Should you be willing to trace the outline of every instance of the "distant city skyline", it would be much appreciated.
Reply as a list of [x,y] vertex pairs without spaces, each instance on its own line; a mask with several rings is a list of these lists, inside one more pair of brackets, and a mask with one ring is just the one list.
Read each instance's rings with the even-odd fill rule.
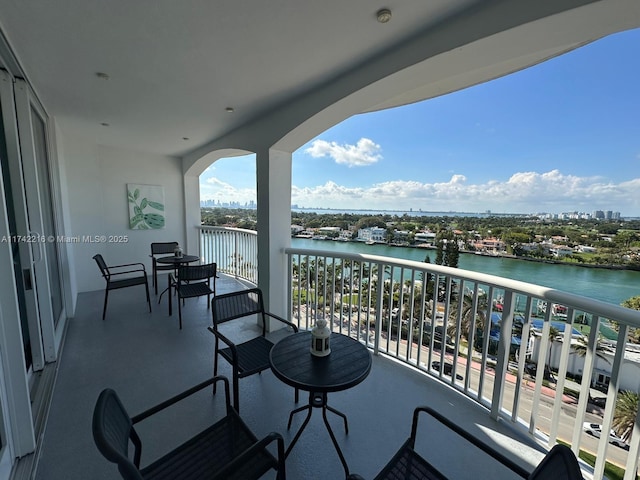
[[[445,211],[515,213],[619,211],[624,218],[640,217],[640,123],[636,120],[640,105],[640,90],[636,86],[640,71],[640,29],[613,35],[520,72],[440,97],[411,105],[355,116],[324,132],[293,153],[292,203],[311,208]],[[217,161],[201,175],[201,199],[244,204],[255,200],[255,157],[251,155]]]
[[[531,212],[522,214],[505,212],[493,212],[489,210],[481,212],[439,211],[426,211],[419,209],[398,210],[390,209],[351,209],[306,207],[293,204],[291,206],[292,211],[329,212],[360,212],[363,214],[375,214],[375,212],[396,213],[408,213],[427,216],[430,214],[465,214],[465,213],[477,215],[519,215],[546,216],[550,218],[568,218],[566,219],[579,218],[586,219],[591,218],[611,220],[615,220],[625,218],[619,211],[609,210],[604,211],[600,210],[595,210],[591,212],[572,211],[568,212]],[[257,203],[252,200],[244,203],[238,202],[223,202],[219,200],[208,199],[200,202],[201,208],[221,208],[244,209],[257,209]]]

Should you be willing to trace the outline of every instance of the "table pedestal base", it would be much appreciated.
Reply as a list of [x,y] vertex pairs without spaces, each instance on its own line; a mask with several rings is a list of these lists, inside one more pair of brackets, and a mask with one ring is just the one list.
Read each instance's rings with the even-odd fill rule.
[[322,408],[322,412],[324,423],[328,431],[333,444],[337,452],[347,477],[349,473],[346,461],[333,432],[327,418],[327,410],[343,418],[345,429],[345,433],[348,434],[348,424],[346,415],[327,404],[327,393],[310,392],[308,405],[297,408],[290,413],[287,430],[290,429],[293,417],[298,412],[309,410],[306,417],[287,449],[285,453],[285,458],[287,457],[298,440],[309,421],[312,414],[313,408]]

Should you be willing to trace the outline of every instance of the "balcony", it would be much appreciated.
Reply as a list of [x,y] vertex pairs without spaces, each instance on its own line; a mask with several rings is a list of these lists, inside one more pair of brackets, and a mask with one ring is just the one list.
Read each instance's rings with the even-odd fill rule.
[[[43,480],[82,479],[91,471],[91,478],[117,478],[116,467],[100,456],[91,438],[91,414],[98,393],[107,386],[116,389],[131,412],[137,412],[210,376],[212,369],[213,338],[206,328],[212,322],[205,298],[188,300],[184,313],[184,330],[178,331],[176,315],[168,317],[166,298],[159,304],[154,303],[152,315],[147,312],[143,293],[134,288],[117,291],[111,296],[106,321],[101,320],[102,291],[84,293],[79,296],[77,314],[69,325],[58,373],[47,426],[35,478]],[[493,420],[486,409],[433,376],[410,367],[387,355],[374,355],[371,374],[364,382],[350,390],[329,395],[329,404],[348,414],[350,433],[346,436],[340,423],[329,417],[351,470],[371,479],[409,434],[412,408],[422,404],[430,405],[497,447],[510,452],[528,468],[532,468],[543,455],[541,446],[506,422]],[[274,430],[282,433],[288,445],[303,418],[296,418],[290,432],[286,430],[287,415],[295,407],[293,391],[268,372],[241,380],[241,414],[259,436]],[[310,423],[287,461],[288,478],[343,478],[344,473],[319,414],[315,411]],[[467,465],[474,464],[479,471],[494,471],[496,465],[471,450],[462,448],[462,441],[441,430],[427,425],[429,458],[441,462],[442,468],[456,478],[472,478]],[[164,447],[164,438],[176,439],[194,432],[220,406],[221,394],[211,402],[210,390],[206,390],[196,401],[198,405],[187,415],[191,422],[178,424],[169,422],[163,436],[153,439],[146,454],[154,455]],[[245,288],[247,283],[224,274],[218,282],[219,293]],[[514,478],[498,470],[493,478]],[[222,362],[222,374],[231,375],[228,366]],[[301,402],[305,402],[305,392],[301,392]]]
[[[159,306],[151,317],[125,292],[114,295],[107,322],[98,321],[102,281],[89,258],[99,252],[113,264],[147,259],[151,241],[178,241],[189,253],[198,248],[200,215],[199,175],[220,158],[249,153],[256,154],[257,231],[229,251],[201,250],[201,256],[217,260],[231,281],[258,279],[270,307],[308,327],[317,314],[340,315],[336,330],[357,337],[375,352],[375,372],[360,388],[331,398],[366,430],[339,439],[354,470],[366,476],[374,471],[392,449],[407,430],[409,408],[428,399],[468,425],[487,424],[491,430],[524,433],[528,443],[546,435],[548,444],[566,436],[542,425],[545,415],[556,426],[565,408],[557,396],[549,413],[540,410],[546,392],[541,376],[531,379],[533,412],[524,411],[523,365],[509,363],[511,329],[519,324],[531,330],[529,309],[539,302],[566,306],[568,318],[589,315],[596,327],[601,318],[611,318],[626,327],[640,325],[638,315],[553,291],[470,274],[368,258],[342,258],[288,250],[293,153],[309,140],[354,115],[427,100],[526,68],[602,37],[640,26],[637,3],[632,0],[545,2],[489,2],[458,0],[450,2],[403,2],[390,24],[380,25],[370,1],[303,3],[290,1],[276,11],[267,2],[201,2],[189,10],[176,2],[159,2],[153,9],[116,0],[82,9],[53,2],[4,2],[0,20],[0,145],[0,239],[13,246],[0,249],[0,277],[0,480],[11,479],[29,455],[41,460],[39,478],[114,477],[97,455],[88,434],[88,418],[98,390],[108,384],[120,390],[135,411],[210,374],[208,318],[192,314],[193,333],[180,332]],[[456,333],[446,362],[451,364],[452,378],[434,371],[436,330],[460,329],[462,318],[455,315],[455,300],[469,289],[472,311],[482,310],[482,298],[504,297],[500,334],[488,327],[477,355],[471,357]],[[266,374],[244,382],[248,419],[260,431],[284,426],[277,415],[267,421],[258,415],[264,403],[284,418],[291,407],[290,392]],[[130,183],[160,186],[167,215],[162,230],[132,231],[124,192]],[[584,437],[579,425],[587,415],[588,385],[579,386],[576,420],[567,425],[575,449],[589,441],[598,455],[597,478],[614,448]],[[548,343],[544,326],[537,344],[539,368],[548,349],[554,351],[560,390],[570,352],[569,341]],[[608,429],[623,363],[622,342],[613,355],[611,384],[601,424]],[[384,398],[383,386],[407,377],[402,399],[390,398],[383,413],[377,403],[352,406],[353,398]],[[315,464],[314,436],[307,448],[299,447],[299,461],[291,456],[293,477],[303,476]],[[41,427],[46,418],[50,371],[60,372],[42,449]],[[596,363],[596,336],[588,341],[585,369],[591,376]],[[418,288],[420,274],[433,276],[436,292]],[[358,285],[355,272],[334,274],[346,261],[358,266]],[[338,11],[327,37],[326,11]],[[382,365],[394,370],[373,386]],[[629,458],[638,458],[638,440],[632,443]],[[635,462],[625,458],[620,462],[635,472]],[[39,244],[10,240],[38,238]]]
[[[570,318],[588,314],[595,325],[603,318],[616,319],[621,325],[620,343],[628,325],[640,325],[636,312],[549,289],[461,270],[367,255],[336,255],[328,252],[288,249],[290,305],[293,318],[301,328],[310,328],[318,314],[333,319],[333,331],[360,339],[374,354],[371,374],[361,385],[329,396],[330,405],[346,413],[351,427],[347,436],[336,421],[333,428],[352,472],[372,478],[409,433],[411,410],[418,405],[431,406],[517,460],[530,470],[557,439],[596,453],[599,457],[634,469],[633,457],[640,440],[635,434],[628,453],[602,439],[598,442],[581,431],[583,421],[603,424],[605,432],[612,422],[616,389],[609,387],[604,410],[589,404],[589,382],[578,383],[567,377],[571,329],[566,329],[556,356],[559,360],[554,386],[543,379],[546,354],[537,356],[537,376],[525,373],[525,357],[531,359],[530,342],[519,341],[514,361],[513,335],[485,335],[477,348],[464,348],[461,336],[438,336],[436,324],[446,333],[451,322],[461,331],[463,312],[457,308],[455,291],[463,291],[472,310],[498,310],[486,298],[503,299],[500,331],[513,331],[514,318],[522,321],[520,338],[527,338],[541,320],[543,333],[536,339],[538,352],[549,352],[548,332],[553,313],[560,310]],[[101,388],[115,387],[131,412],[137,412],[212,375],[213,338],[205,328],[212,322],[204,298],[187,302],[184,331],[178,331],[177,318],[168,316],[166,298],[148,314],[142,293],[129,288],[111,296],[106,322],[101,320],[102,291],[84,293],[79,296],[77,314],[68,327],[47,427],[37,467],[37,480],[84,478],[90,468],[94,478],[113,478],[115,467],[101,458],[92,441],[90,424],[93,404]],[[289,443],[302,419],[295,419],[291,431],[285,430],[288,413],[295,407],[292,390],[269,373],[241,380],[241,414],[258,435],[278,430]],[[224,273],[218,283],[219,294],[253,285],[242,276],[251,277],[255,237],[242,230],[201,228],[201,256],[219,262]],[[341,478],[344,473],[319,415],[315,414],[287,462],[289,478],[309,478],[309,471],[323,478]],[[513,478],[511,471],[494,471],[496,465],[438,426],[428,426],[427,454],[452,478],[475,478],[478,471],[491,471],[495,478]],[[204,393],[189,424],[167,423],[172,439],[194,433],[220,401]],[[584,369],[587,373],[596,363],[595,334],[588,338]],[[610,386],[619,383],[623,349],[614,350]],[[426,277],[440,287],[438,302],[422,302],[427,295]],[[541,319],[534,316],[537,299],[567,308],[548,308]],[[585,465],[585,478],[602,478],[603,461],[595,465],[595,473]],[[151,444],[150,457],[163,449],[162,438]],[[578,391],[578,397],[555,395],[566,387]],[[407,306],[421,322],[403,320]],[[213,243],[230,246],[216,251],[207,246]],[[231,371],[223,361],[221,374],[229,376]],[[439,372],[436,361],[451,366]],[[243,329],[258,328],[250,322]],[[270,333],[276,340],[283,332]],[[475,343],[471,333],[467,345]],[[410,321],[414,332],[408,336]],[[415,339],[426,338],[421,345]]]
[[[638,435],[634,434],[628,452],[603,440],[598,441],[583,432],[583,422],[602,424],[605,431],[611,427],[618,390],[630,389],[628,371],[633,361],[625,343],[627,328],[640,324],[638,312],[549,288],[482,274],[421,263],[367,255],[338,255],[334,252],[287,249],[289,274],[288,303],[292,317],[301,328],[310,328],[319,314],[332,320],[333,331],[358,338],[381,358],[391,358],[428,380],[433,378],[480,407],[494,421],[501,420],[547,449],[559,440],[571,444],[575,451],[584,450],[598,454],[594,478],[601,478],[607,461],[634,472]],[[201,252],[211,252],[208,246],[211,241],[218,246],[243,244],[233,240],[233,229],[201,227]],[[235,269],[229,259],[243,258],[243,264],[253,264],[250,247],[207,258],[228,265],[227,273],[241,277],[242,271]],[[613,319],[620,325],[617,339],[604,346],[598,337],[600,326]],[[568,327],[550,340],[551,327],[563,327],[570,318],[574,324],[589,323],[591,332],[587,338]],[[598,384],[597,377],[605,368],[608,372],[609,388]],[[554,382],[548,382],[545,366],[550,359]],[[442,353],[442,332],[446,332],[444,361]],[[605,408],[592,402],[597,395]],[[443,363],[444,372],[435,367]]]

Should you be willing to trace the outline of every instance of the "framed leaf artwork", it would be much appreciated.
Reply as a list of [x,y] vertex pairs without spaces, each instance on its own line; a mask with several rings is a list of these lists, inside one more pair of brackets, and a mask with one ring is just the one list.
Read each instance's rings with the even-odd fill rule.
[[165,219],[164,190],[162,186],[156,185],[127,184],[127,190],[129,218],[129,225],[130,229],[161,229],[165,227]]

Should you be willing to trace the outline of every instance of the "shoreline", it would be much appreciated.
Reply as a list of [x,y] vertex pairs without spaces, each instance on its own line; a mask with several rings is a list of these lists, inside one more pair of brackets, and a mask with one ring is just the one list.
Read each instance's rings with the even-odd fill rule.
[[[571,263],[559,260],[547,259],[542,259],[522,256],[518,256],[511,254],[497,254],[464,250],[460,250],[460,254],[474,255],[478,255],[491,258],[502,259],[508,259],[526,261],[537,263],[559,265],[564,265],[588,268],[611,270],[639,271],[638,269],[630,268],[624,265],[604,265],[573,262]],[[388,247],[401,248],[431,250],[435,251],[436,247],[423,244],[417,245],[402,245],[390,243],[376,242],[372,245],[380,245]],[[336,240],[328,238],[324,239],[317,239],[306,237],[293,236],[292,238],[297,238],[324,242],[331,241],[341,241],[350,243],[369,245],[365,242],[354,240]]]

